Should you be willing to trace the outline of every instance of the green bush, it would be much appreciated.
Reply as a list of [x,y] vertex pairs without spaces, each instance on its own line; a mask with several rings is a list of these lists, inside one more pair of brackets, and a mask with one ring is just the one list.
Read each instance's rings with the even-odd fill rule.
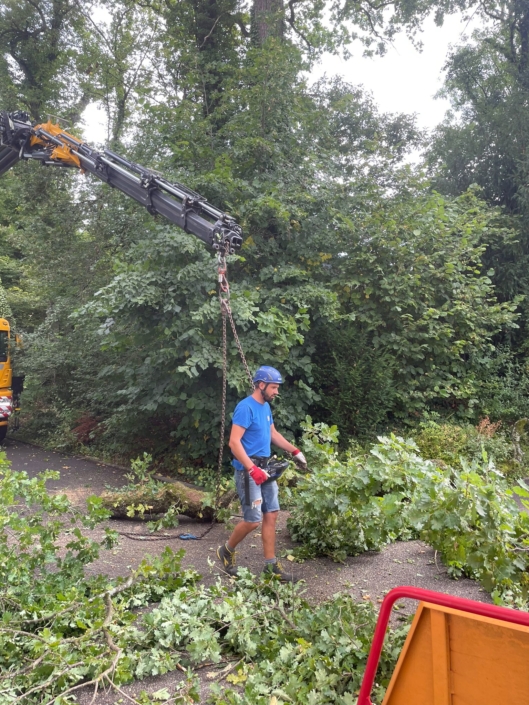
[[451,575],[457,577],[463,574],[480,581],[484,588],[491,592],[495,601],[527,608],[529,596],[529,513],[520,510],[513,496],[514,492],[524,499],[525,508],[529,510],[529,491],[522,481],[520,487],[510,490],[502,475],[484,453],[483,461],[470,463],[462,460],[462,471],[449,470],[426,474],[416,489],[408,515],[409,522],[420,532],[422,538],[441,553]]
[[[368,455],[339,455],[328,440],[330,431],[322,425],[317,428],[306,425],[304,447],[313,473],[299,485],[296,505],[288,522],[293,538],[303,543],[300,555],[328,555],[337,561],[365,550],[379,549],[387,542],[417,534],[441,553],[453,576],[464,574],[480,581],[497,601],[526,607],[529,597],[529,513],[520,511],[513,494],[518,494],[529,509],[529,492],[523,482],[513,490],[485,451],[470,462],[461,457],[457,468],[422,458],[415,442],[395,437],[381,438]],[[322,433],[327,439],[318,441]]]
[[395,405],[396,392],[394,378],[396,364],[394,354],[374,348],[371,334],[348,321],[338,323],[321,325],[314,337],[317,342],[314,358],[314,387],[320,399],[313,406],[314,414],[331,424],[335,424],[340,428],[342,444],[356,436],[372,438],[379,428],[386,425]]
[[406,509],[415,485],[421,479],[427,465],[418,454],[416,446],[395,437],[381,439],[368,455],[338,454],[328,442],[320,442],[318,436],[326,429],[322,423],[318,429],[305,427],[304,444],[312,474],[299,483],[295,506],[288,523],[292,538],[303,543],[303,555],[327,555],[341,562],[348,555],[355,555],[367,550],[376,550],[390,542],[411,537],[414,533],[407,519]]
[[515,463],[514,448],[509,434],[503,430],[501,423],[492,424],[487,417],[475,427],[470,424],[460,425],[430,421],[421,423],[418,431],[413,436],[423,459],[440,460],[455,467],[459,466],[461,458],[476,458],[481,457],[484,450],[491,457],[502,470],[509,472]]
[[469,426],[464,428],[460,425],[445,423],[438,423],[434,421],[428,421],[420,424],[419,428],[414,434],[414,439],[423,458],[435,460],[441,460],[445,463],[450,464],[458,464],[460,456],[463,455],[469,436]]
[[488,416],[494,420],[501,420],[505,423],[512,424],[522,418],[529,417],[529,361],[522,359],[517,359],[509,347],[500,347],[495,350],[495,354],[486,367],[486,373],[480,381],[477,393],[480,413]]

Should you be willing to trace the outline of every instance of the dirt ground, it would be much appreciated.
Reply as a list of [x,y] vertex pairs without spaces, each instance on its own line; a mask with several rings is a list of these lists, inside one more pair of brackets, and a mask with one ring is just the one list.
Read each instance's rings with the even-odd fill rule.
[[[393,587],[404,585],[419,587],[490,603],[490,596],[473,581],[466,579],[456,581],[451,579],[431,548],[417,540],[390,545],[379,553],[371,552],[347,559],[344,564],[337,564],[326,558],[320,558],[293,565],[296,575],[304,581],[305,597],[311,601],[319,602],[341,591],[346,591],[357,600],[365,599],[377,604],[381,602],[385,593]],[[216,548],[227,539],[228,532],[224,525],[218,523],[202,541],[182,541],[175,536],[182,532],[200,532],[205,526],[183,517],[180,527],[165,532],[165,540],[150,541],[139,536],[148,534],[142,522],[130,520],[110,520],[111,527],[132,537],[121,535],[120,544],[112,550],[103,552],[99,560],[89,570],[114,577],[125,574],[139,563],[145,554],[158,555],[168,544],[173,550],[186,549],[183,567],[193,567],[200,573],[205,584],[214,583],[220,575],[224,581],[228,579],[214,562]],[[61,472],[60,480],[49,482],[49,490],[64,492],[75,505],[82,505],[88,495],[101,493],[107,485],[118,486],[126,483],[124,468],[49,451],[11,439],[7,441],[5,449],[15,471],[25,470],[31,477],[47,469]],[[239,562],[257,574],[263,566],[259,529],[240,546]],[[169,687],[182,678],[178,672],[136,683],[122,689],[129,695],[137,694],[142,690],[153,692],[164,687]],[[285,555],[294,545],[286,527],[286,513],[281,511],[278,523],[278,555]],[[92,705],[111,705],[120,699],[113,693],[99,693]],[[416,606],[407,600],[400,610],[399,615],[412,613]],[[90,703],[91,697],[87,695],[80,698],[80,702]],[[204,696],[207,692],[207,686],[204,682]]]

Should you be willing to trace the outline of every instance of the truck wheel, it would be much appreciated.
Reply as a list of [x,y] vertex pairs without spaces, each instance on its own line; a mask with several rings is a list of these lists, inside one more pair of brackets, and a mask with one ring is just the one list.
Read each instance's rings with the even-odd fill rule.
[[6,438],[8,427],[7,425],[2,425],[4,426],[0,426],[0,444],[2,444]]

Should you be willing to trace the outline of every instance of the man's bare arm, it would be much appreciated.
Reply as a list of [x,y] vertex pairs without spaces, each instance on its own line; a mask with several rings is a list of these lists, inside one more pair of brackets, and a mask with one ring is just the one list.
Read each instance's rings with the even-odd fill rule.
[[274,424],[271,427],[271,440],[272,444],[285,451],[292,453],[298,449],[293,445],[276,430]]
[[230,436],[229,446],[234,457],[243,465],[246,470],[250,470],[254,464],[247,454],[241,442],[242,437],[247,429],[244,428],[233,423]]

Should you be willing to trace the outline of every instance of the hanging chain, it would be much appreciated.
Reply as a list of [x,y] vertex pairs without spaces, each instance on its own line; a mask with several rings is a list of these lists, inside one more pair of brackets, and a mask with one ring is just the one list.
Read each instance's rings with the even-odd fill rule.
[[226,274],[227,270],[226,257],[225,253],[219,252],[217,256],[218,262],[219,296],[222,318],[228,317],[233,334],[234,339],[236,343],[240,357],[248,379],[250,388],[253,392],[253,377],[249,367],[237,332],[230,305],[230,289]]
[[[214,510],[214,521],[218,510],[219,506],[222,471],[226,417],[227,383],[227,329],[226,320],[227,310],[223,303],[223,283],[220,278],[225,279],[225,270],[221,275],[221,258],[219,255],[219,296],[222,324],[222,390],[221,413],[220,435],[216,482]],[[227,292],[229,296],[229,287],[227,287]]]
[[217,257],[217,266],[219,290],[219,298],[222,326],[222,393],[218,459],[216,477],[215,498],[211,525],[196,539],[202,539],[211,531],[216,521],[220,502],[226,420],[228,355],[227,344],[227,318],[229,318],[230,324],[237,347],[251,387],[253,388],[253,378],[245,357],[243,349],[234,322],[230,304],[230,291],[227,273],[226,252],[219,250]]
[[244,353],[235,325],[230,306],[227,311],[234,338],[245,370],[248,378],[250,389],[253,391],[254,386],[252,373],[251,372],[245,357]]
[[[192,537],[196,540],[203,539],[212,529],[216,521],[220,503],[225,430],[226,424],[227,382],[228,355],[227,346],[227,318],[229,318],[231,328],[251,389],[253,389],[253,379],[237,332],[230,305],[230,291],[227,273],[226,252],[219,251],[217,255],[217,264],[219,291],[219,298],[222,326],[222,393],[220,434],[215,489],[215,497],[212,520],[210,525],[202,534]],[[166,537],[151,537],[120,532],[131,538],[151,538],[151,540],[164,540]]]

